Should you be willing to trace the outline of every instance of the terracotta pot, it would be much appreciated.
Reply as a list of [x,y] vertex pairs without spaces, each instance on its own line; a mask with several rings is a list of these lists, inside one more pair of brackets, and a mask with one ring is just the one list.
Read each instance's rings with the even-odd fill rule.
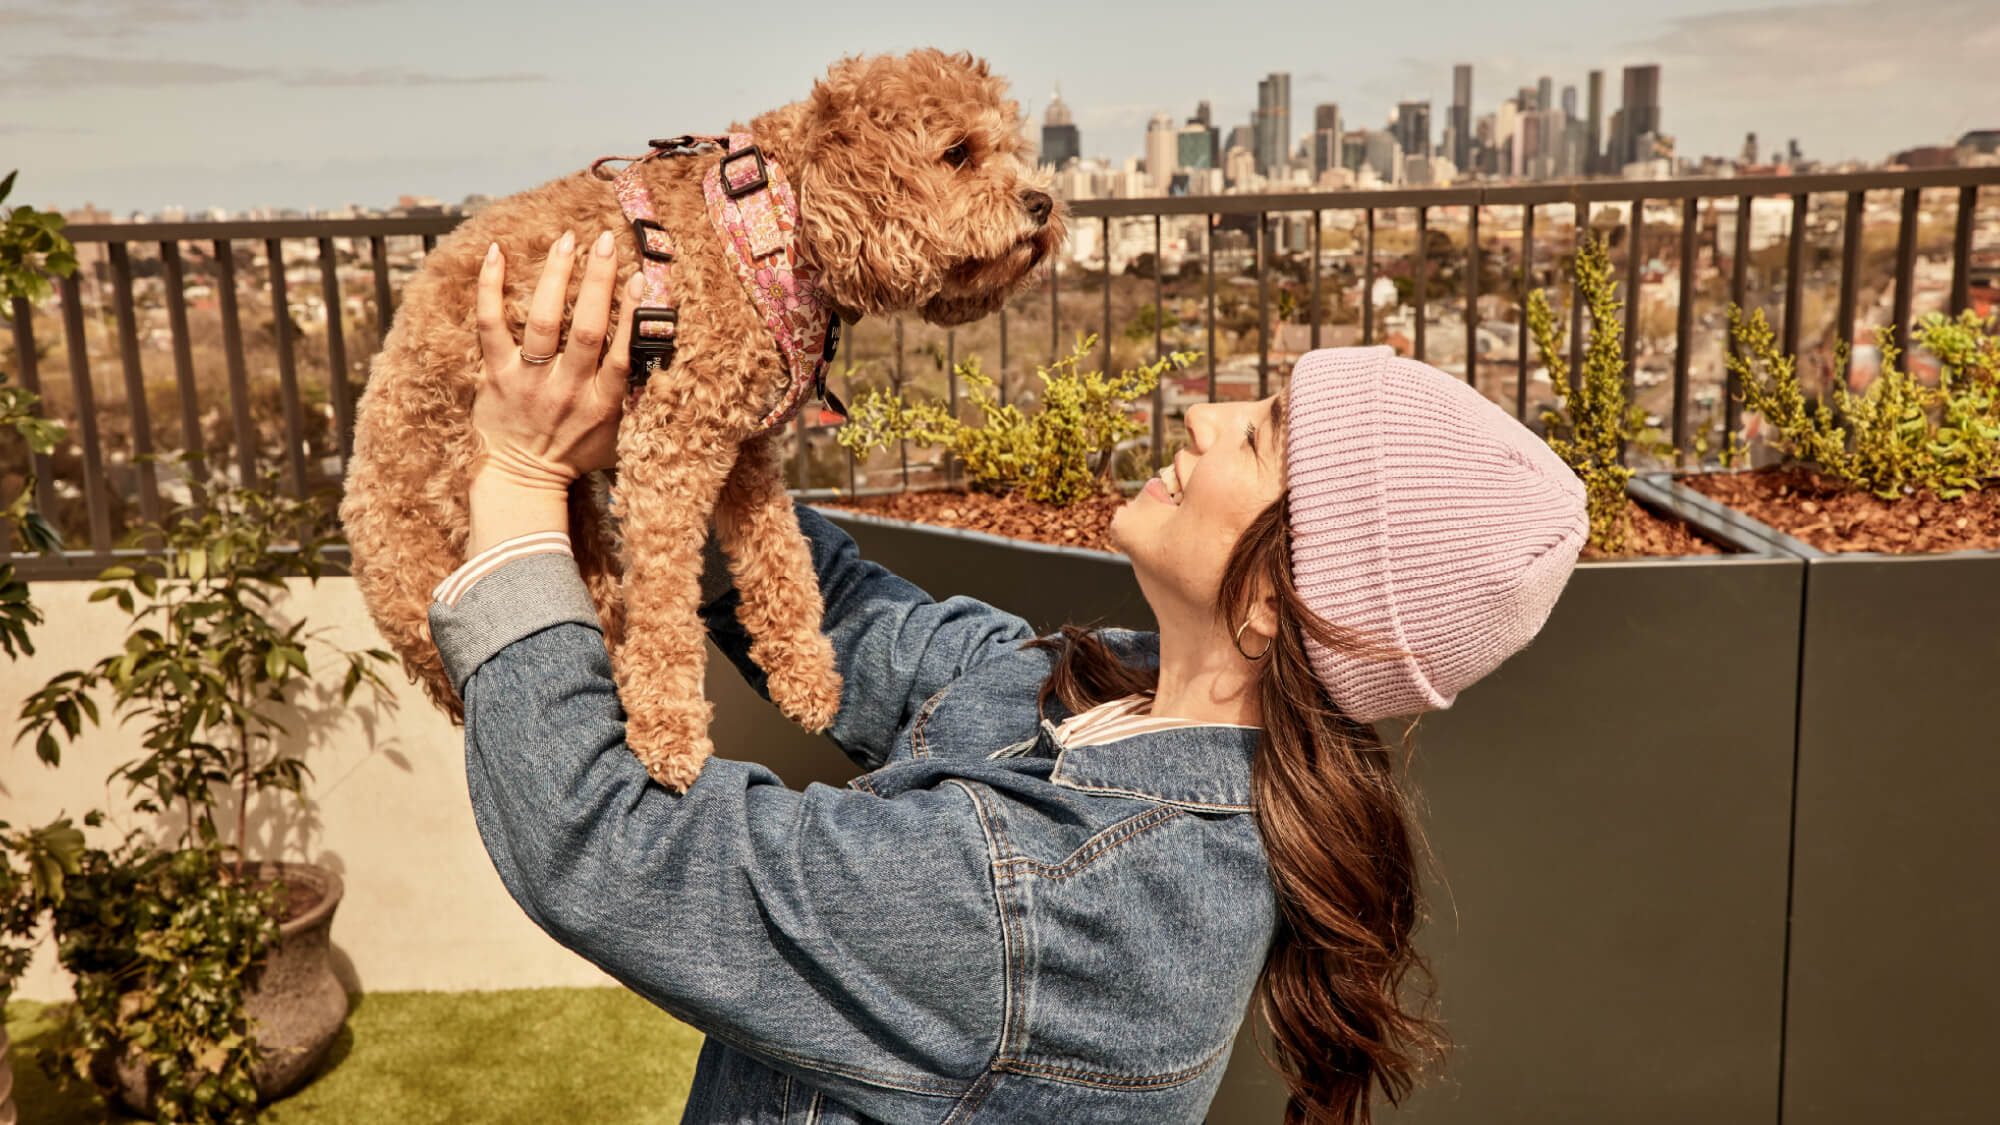
[[[260,1101],[269,1102],[297,1090],[312,1077],[342,1028],[349,1008],[347,993],[331,969],[330,930],[333,915],[343,895],[343,883],[334,872],[311,864],[267,863],[255,865],[258,880],[281,878],[288,884],[314,887],[321,898],[306,912],[281,924],[279,942],[250,980],[245,999],[246,1012],[254,1022],[260,1057],[253,1071]],[[152,1117],[156,1083],[128,1054],[113,1064],[107,1055],[94,1069],[101,1085],[111,1088],[119,1104],[142,1116]]]

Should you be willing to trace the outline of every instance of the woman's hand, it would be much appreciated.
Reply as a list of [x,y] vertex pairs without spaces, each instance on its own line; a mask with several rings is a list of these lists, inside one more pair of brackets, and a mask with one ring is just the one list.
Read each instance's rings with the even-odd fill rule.
[[[566,232],[549,251],[533,296],[522,339],[517,346],[503,312],[504,258],[496,245],[489,247],[477,285],[477,323],[485,374],[475,394],[470,416],[481,446],[471,485],[471,555],[506,539],[536,531],[567,530],[566,493],[569,485],[582,474],[615,465],[617,432],[627,385],[631,316],[623,316],[608,350],[604,349],[617,264],[611,234],[607,231],[590,250],[565,346],[561,338],[563,306],[574,261],[574,235]],[[627,291],[627,307],[637,300],[637,273]],[[537,364],[528,358],[553,356]]]

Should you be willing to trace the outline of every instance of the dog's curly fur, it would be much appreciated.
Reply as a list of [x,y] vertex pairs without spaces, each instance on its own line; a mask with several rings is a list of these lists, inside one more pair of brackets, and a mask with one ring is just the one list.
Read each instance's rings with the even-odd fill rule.
[[[620,423],[616,496],[622,534],[615,534],[593,483],[580,481],[569,496],[572,545],[606,631],[633,750],[660,783],[685,791],[710,753],[698,603],[701,548],[711,517],[741,596],[739,614],[775,704],[807,729],[824,730],[839,707],[841,683],[820,624],[823,608],[810,557],[782,482],[780,439],[754,430],[790,380],[771,336],[734,272],[706,212],[699,184],[719,153],[653,159],[640,166],[662,224],[673,237],[680,341],[671,367],[653,376]],[[1060,246],[1066,230],[1060,205],[1040,219],[1027,204],[1048,192],[1003,81],[971,55],[922,50],[898,57],[849,58],[835,64],[805,100],[757,117],[747,131],[782,164],[800,199],[799,253],[847,319],[913,309],[933,323],[958,324],[996,310]],[[463,713],[428,631],[431,589],[463,562],[468,536],[467,488],[479,447],[468,416],[483,365],[473,315],[480,261],[496,240],[508,260],[506,316],[517,339],[544,255],[563,230],[576,231],[579,260],[601,230],[615,231],[620,281],[638,268],[637,248],[607,178],[582,171],[491,205],[440,241],[406,292],[358,407],[354,456],[341,509],[359,586],[378,627],[437,704],[459,721]],[[573,304],[584,270],[575,269],[568,298]],[[604,346],[573,334],[569,346]]]

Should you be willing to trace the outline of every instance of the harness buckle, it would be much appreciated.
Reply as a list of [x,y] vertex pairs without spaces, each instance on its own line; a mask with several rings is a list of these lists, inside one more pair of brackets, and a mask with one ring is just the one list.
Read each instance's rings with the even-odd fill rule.
[[[630,311],[633,319],[630,346],[631,369],[628,374],[628,384],[633,387],[643,386],[653,373],[670,365],[677,351],[677,310],[671,308],[649,307],[636,307]],[[670,331],[661,335],[645,335],[642,330],[647,323],[663,323]]]
[[633,218],[631,224],[640,254],[645,258],[664,263],[671,263],[674,256],[667,250],[661,248],[670,245],[670,238],[658,222],[642,218]]
[[[720,162],[718,170],[722,188],[726,196],[733,200],[764,188],[768,185],[768,170],[760,148],[754,143],[744,148],[725,154]],[[755,178],[740,185],[732,182],[728,173],[728,166],[733,161],[747,156],[753,158],[756,166]]]

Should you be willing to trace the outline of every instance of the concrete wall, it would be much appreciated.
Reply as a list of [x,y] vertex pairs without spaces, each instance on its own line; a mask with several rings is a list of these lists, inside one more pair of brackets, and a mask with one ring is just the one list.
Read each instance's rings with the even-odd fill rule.
[[[288,722],[316,778],[308,786],[312,804],[303,808],[284,795],[252,806],[251,855],[310,861],[337,871],[346,887],[332,930],[337,963],[350,990],[457,990],[610,984],[602,972],[544,936],[510,900],[479,843],[466,792],[461,736],[395,668],[388,677],[397,688],[387,707],[369,706],[365,691],[343,712],[336,691],[344,668],[322,644],[308,647],[329,712],[308,731]],[[110,844],[132,827],[154,827],[132,813],[122,784],[106,789],[109,770],[139,754],[139,727],[120,728],[107,710],[107,727],[89,729],[56,770],[41,765],[29,744],[11,745],[21,702],[57,672],[85,667],[121,646],[127,618],[109,603],[87,603],[94,582],[36,583],[32,596],[48,620],[33,634],[38,654],[0,669],[0,818],[21,827],[99,807],[113,816],[92,842]],[[306,619],[328,641],[349,648],[381,646],[351,579],[331,577],[317,585],[296,581],[281,612]],[[35,1000],[66,999],[69,987],[45,942],[18,995]]]

